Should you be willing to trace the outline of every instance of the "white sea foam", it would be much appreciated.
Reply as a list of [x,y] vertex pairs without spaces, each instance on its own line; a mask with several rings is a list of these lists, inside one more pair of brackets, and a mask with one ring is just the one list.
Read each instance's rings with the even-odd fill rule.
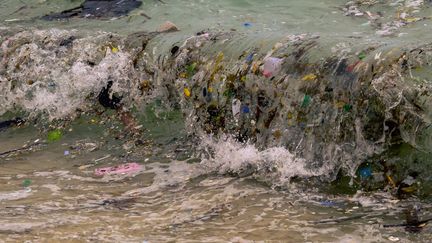
[[325,175],[330,168],[323,167],[316,169],[306,168],[307,164],[305,160],[297,157],[285,148],[281,147],[271,147],[267,149],[261,150],[251,143],[241,143],[229,136],[224,136],[218,139],[207,136],[202,136],[202,147],[209,156],[203,159],[201,163],[210,171],[215,171],[222,174],[231,173],[242,175],[246,174],[248,175],[253,174],[269,176],[277,181],[284,183],[289,181],[293,177],[297,176],[304,177],[308,177]]

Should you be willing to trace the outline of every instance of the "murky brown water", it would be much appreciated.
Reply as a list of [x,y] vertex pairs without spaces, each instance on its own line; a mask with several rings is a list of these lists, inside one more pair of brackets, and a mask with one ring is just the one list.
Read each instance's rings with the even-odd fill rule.
[[[358,194],[352,197],[334,196],[298,190],[294,186],[288,190],[276,190],[251,178],[236,178],[218,175],[206,170],[206,166],[173,159],[174,154],[156,149],[164,139],[157,136],[143,145],[126,149],[127,139],[112,141],[106,126],[85,123],[69,127],[73,131],[66,132],[60,141],[45,144],[43,135],[33,128],[15,128],[1,133],[0,146],[3,151],[21,147],[25,142],[40,138],[43,143],[28,151],[3,156],[0,161],[0,240],[6,242],[56,242],[60,241],[77,242],[245,242],[253,241],[264,242],[384,242],[397,239],[401,242],[427,242],[432,235],[432,231],[429,227],[419,234],[406,233],[402,228],[382,228],[383,224],[399,223],[404,221],[401,210],[409,202],[399,202],[389,195],[383,194],[366,195]],[[125,162],[136,162],[143,165],[143,169],[133,174],[114,175],[102,177],[94,176],[95,168],[121,164]],[[326,220],[339,218],[339,222],[324,222]],[[424,212],[429,211],[428,204],[423,203]],[[156,134],[156,131],[147,131],[145,135]],[[345,221],[344,217],[355,217]],[[171,146],[169,141],[166,148]]]

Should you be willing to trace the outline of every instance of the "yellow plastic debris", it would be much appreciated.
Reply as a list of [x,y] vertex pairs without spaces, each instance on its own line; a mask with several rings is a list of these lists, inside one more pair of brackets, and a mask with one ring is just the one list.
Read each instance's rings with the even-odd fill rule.
[[188,88],[184,88],[184,94],[186,97],[190,97],[191,95],[191,93],[189,89]]
[[386,175],[387,178],[390,184],[395,188],[396,188],[396,184],[395,183],[391,177],[390,175]]
[[408,23],[411,23],[416,22],[422,19],[414,17],[410,17],[408,18],[403,19]]
[[317,76],[314,74],[307,74],[309,75],[305,75],[302,79],[302,81],[313,81],[317,79]]
[[289,119],[293,119],[294,116],[293,113],[289,112],[287,114],[287,118]]
[[111,47],[111,49],[112,53],[116,53],[120,51],[119,50],[117,47]]
[[345,104],[345,102],[341,101],[339,101],[335,103],[335,107],[339,109],[343,108]]
[[259,69],[259,64],[261,63],[256,62],[254,64],[253,62],[252,71],[255,75],[257,73]]

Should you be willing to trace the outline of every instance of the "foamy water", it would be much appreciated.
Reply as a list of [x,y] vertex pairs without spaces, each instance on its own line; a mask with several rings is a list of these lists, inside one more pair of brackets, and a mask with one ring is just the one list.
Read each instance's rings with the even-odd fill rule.
[[[20,116],[28,121],[22,126],[0,130],[0,166],[0,241],[32,241],[63,240],[115,242],[241,242],[264,241],[299,242],[429,242],[432,232],[429,225],[416,235],[398,227],[383,228],[387,224],[405,223],[404,209],[414,205],[421,206],[420,219],[430,218],[429,184],[431,131],[429,61],[432,49],[428,45],[431,13],[429,1],[414,0],[377,2],[371,1],[255,1],[250,0],[220,1],[146,1],[126,17],[101,20],[85,19],[45,22],[40,16],[80,5],[75,1],[7,1],[0,2],[0,121]],[[398,188],[388,183],[371,192],[362,184],[357,167],[365,162],[377,163],[383,157],[402,170],[420,172],[424,199],[412,197],[400,201],[395,195]],[[115,81],[110,94],[122,98],[122,111],[107,110],[99,105],[98,94],[109,81]],[[126,163],[139,163],[141,169],[132,173],[98,176],[96,170]],[[129,35],[141,31],[152,32],[167,20],[177,24],[179,32],[142,35]],[[47,133],[56,129],[62,132],[58,141],[49,141]],[[371,173],[383,183],[385,174],[374,167]],[[343,172],[343,186],[330,183]],[[130,112],[129,121],[124,122],[124,111]],[[406,179],[389,174],[398,183]]]

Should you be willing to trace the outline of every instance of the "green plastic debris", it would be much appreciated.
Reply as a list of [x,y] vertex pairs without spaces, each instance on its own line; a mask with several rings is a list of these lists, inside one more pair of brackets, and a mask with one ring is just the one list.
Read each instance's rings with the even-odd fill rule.
[[362,52],[358,54],[358,58],[361,60],[364,60],[362,59],[366,58],[366,54],[363,52]]
[[62,137],[62,133],[59,129],[55,129],[57,130],[50,131],[47,136],[48,141],[51,142],[57,141],[61,139]]
[[25,179],[22,184],[23,187],[29,187],[31,185],[32,181],[29,179]]
[[353,108],[352,105],[348,104],[346,104],[343,106],[343,110],[346,112],[350,112],[352,109]]
[[228,89],[224,91],[223,95],[226,97],[230,98],[234,97],[235,93],[233,90]]
[[311,103],[312,99],[313,98],[309,95],[305,95],[303,100],[302,107],[306,107]]
[[192,77],[195,73],[195,68],[196,70],[197,63],[193,62],[195,63],[191,63],[193,64],[187,66],[186,69],[186,70],[188,77]]

